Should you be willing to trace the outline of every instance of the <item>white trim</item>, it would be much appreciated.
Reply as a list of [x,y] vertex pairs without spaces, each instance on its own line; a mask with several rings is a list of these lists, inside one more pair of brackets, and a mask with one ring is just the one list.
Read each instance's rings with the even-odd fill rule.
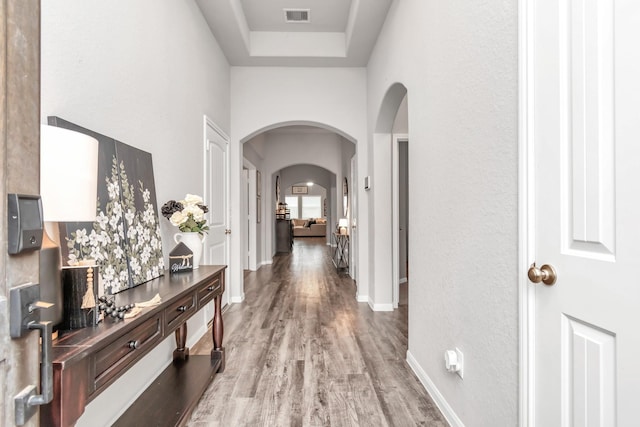
[[357,158],[357,150],[350,160],[350,177],[352,189],[349,192],[349,221],[351,228],[349,246],[349,275],[357,284],[358,266],[358,235],[359,237],[358,231],[354,224],[357,224],[358,212],[357,204],[358,202],[358,187]]
[[363,295],[357,294],[356,297],[357,302],[363,303],[367,303],[369,302],[369,298],[368,295]]
[[453,409],[448,403],[432,381],[408,349],[406,360],[409,365],[418,378],[421,383],[449,424],[455,427],[464,427],[464,425]]
[[[206,198],[208,194],[208,179],[209,173],[208,154],[210,142],[208,136],[208,129],[212,130],[222,138],[226,145],[226,160],[225,158],[227,173],[226,180],[227,180],[225,192],[226,204],[226,228],[231,229],[231,200],[230,193],[231,181],[230,140],[226,133],[219,128],[214,121],[205,114],[203,116],[203,175],[203,192],[202,197]],[[225,283],[228,283],[225,293],[228,297],[226,302],[224,294],[222,304],[231,301],[232,290],[230,286],[236,276],[230,267],[225,270]],[[231,260],[232,254],[231,248],[232,248],[231,240],[227,234],[226,241],[226,264],[228,267],[232,264]],[[206,244],[204,250],[207,251]]]
[[245,299],[245,294],[243,291],[242,294],[239,296],[232,296],[230,300],[230,301],[232,304],[237,303],[242,303]]
[[370,307],[373,311],[380,311],[385,312],[394,311],[394,307],[392,303],[376,304],[370,299],[368,299],[368,303]]
[[[250,161],[243,157],[243,165],[249,172],[248,178],[249,182],[248,207],[248,218],[250,223],[249,227],[248,246],[248,251],[249,261],[248,259],[249,270],[253,271],[257,271],[259,264],[257,260],[257,231],[258,226],[256,213],[257,209],[257,168]],[[244,232],[244,227],[240,227],[242,232]],[[243,239],[244,242],[247,239]]]
[[519,426],[535,426],[535,319],[535,288],[529,285],[526,272],[535,255],[535,195],[533,119],[534,110],[533,106],[534,96],[533,60],[534,0],[519,0],[519,165],[519,278],[518,282],[519,294]]
[[208,329],[208,323],[205,317],[203,324],[200,324],[198,328],[193,332],[189,331],[189,336],[186,345],[189,348],[195,346],[200,339],[207,333]]
[[273,260],[265,260],[261,262],[261,266],[270,265],[274,264],[273,263]]
[[403,279],[402,277],[399,281],[399,284],[402,284],[407,282],[408,280],[405,276]]
[[[220,135],[225,141],[229,142],[230,140],[229,136],[211,119],[205,114],[204,117],[204,130],[205,128],[205,131],[207,126],[211,127],[214,131]],[[206,138],[205,140],[205,150],[208,148]]]
[[394,308],[398,308],[399,301],[400,269],[400,221],[399,198],[400,187],[399,156],[399,142],[409,142],[409,134],[392,134],[392,192],[392,250],[392,304]]

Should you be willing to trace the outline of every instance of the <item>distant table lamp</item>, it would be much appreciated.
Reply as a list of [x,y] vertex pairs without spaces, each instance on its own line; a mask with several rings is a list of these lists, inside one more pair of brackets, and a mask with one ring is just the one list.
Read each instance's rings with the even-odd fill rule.
[[42,248],[40,252],[40,272],[41,300],[54,303],[54,307],[42,311],[41,319],[59,325],[63,319],[63,295],[61,283],[61,258],[60,245],[67,243],[60,240],[57,222],[94,222],[96,218],[98,159],[98,141],[93,137],[77,132],[54,126],[41,125],[40,156],[40,188],[45,226]]
[[346,218],[340,218],[338,224],[338,228],[339,234],[343,235],[347,235],[348,233],[348,219]]

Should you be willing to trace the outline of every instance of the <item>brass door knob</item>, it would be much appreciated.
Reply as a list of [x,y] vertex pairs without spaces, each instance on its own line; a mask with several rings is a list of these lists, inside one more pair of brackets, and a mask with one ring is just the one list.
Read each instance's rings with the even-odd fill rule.
[[528,277],[531,282],[536,283],[543,283],[550,286],[554,284],[557,279],[557,275],[555,269],[551,265],[545,264],[539,268],[533,263],[528,271]]

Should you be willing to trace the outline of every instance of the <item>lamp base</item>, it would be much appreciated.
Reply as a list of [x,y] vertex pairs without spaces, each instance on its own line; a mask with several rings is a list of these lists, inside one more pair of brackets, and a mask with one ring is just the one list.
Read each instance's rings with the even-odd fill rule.
[[40,317],[42,321],[51,321],[55,329],[63,322],[63,291],[61,283],[60,268],[60,248],[52,242],[44,232],[43,245],[40,251],[39,273],[40,289],[40,300],[55,304],[50,308],[45,310],[41,310]]
[[64,291],[64,330],[77,329],[95,325],[99,320],[98,305],[97,266],[74,266],[62,268],[62,280]]

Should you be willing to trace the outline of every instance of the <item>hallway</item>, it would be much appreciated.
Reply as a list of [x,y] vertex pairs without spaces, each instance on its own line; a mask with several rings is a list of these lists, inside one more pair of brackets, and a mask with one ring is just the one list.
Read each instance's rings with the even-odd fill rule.
[[[393,312],[374,312],[365,304],[355,302],[355,283],[346,275],[337,273],[331,261],[330,249],[321,237],[295,240],[293,253],[274,257],[275,262],[245,276],[246,302],[232,305],[224,314],[227,362],[225,372],[217,376],[193,412],[189,426],[343,426],[411,426],[416,425],[443,426],[447,424],[405,361],[407,346],[407,305]],[[208,354],[211,340],[207,334],[192,350],[192,354]]]

